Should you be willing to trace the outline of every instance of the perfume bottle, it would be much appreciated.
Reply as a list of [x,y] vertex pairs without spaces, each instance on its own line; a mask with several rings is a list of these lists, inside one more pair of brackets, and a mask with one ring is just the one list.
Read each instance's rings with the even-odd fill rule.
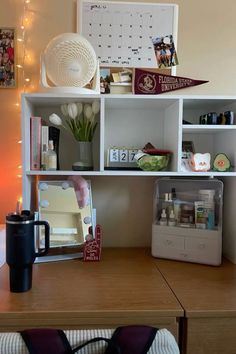
[[57,155],[55,151],[54,150],[53,140],[49,140],[48,149],[48,150],[45,155],[46,169],[47,170],[56,170],[57,168]]

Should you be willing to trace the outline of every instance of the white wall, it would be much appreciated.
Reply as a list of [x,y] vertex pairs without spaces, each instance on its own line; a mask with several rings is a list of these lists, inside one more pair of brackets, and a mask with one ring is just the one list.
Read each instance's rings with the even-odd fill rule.
[[[179,5],[178,55],[180,65],[177,68],[177,75],[197,79],[210,80],[208,84],[182,90],[177,93],[192,94],[234,95],[236,86],[236,70],[234,69],[236,60],[236,48],[235,43],[236,23],[235,19],[236,7],[236,0],[227,0],[220,2],[213,0],[184,0],[168,1],[162,0],[161,3],[175,3]],[[151,236],[153,178],[141,177],[143,178],[93,177],[92,182],[94,203],[97,208],[98,221],[102,224],[104,232],[104,245],[149,245]],[[27,47],[32,55],[32,62],[26,66],[26,71],[32,78],[32,83],[29,88],[34,91],[38,91],[40,53],[54,36],[63,32],[76,31],[76,2],[72,0],[31,0],[30,8],[33,21],[31,29],[27,33]],[[1,137],[0,142],[1,152],[0,196],[1,200],[0,217],[0,222],[4,221],[6,213],[14,209],[17,197],[20,192],[20,180],[15,176],[18,172],[16,167],[20,158],[20,147],[16,143],[20,133],[20,119],[19,112],[13,103],[17,100],[18,90],[0,90],[0,101]],[[0,26],[19,26],[23,1],[15,0],[0,0]],[[234,179],[230,184],[232,188],[236,187]]]

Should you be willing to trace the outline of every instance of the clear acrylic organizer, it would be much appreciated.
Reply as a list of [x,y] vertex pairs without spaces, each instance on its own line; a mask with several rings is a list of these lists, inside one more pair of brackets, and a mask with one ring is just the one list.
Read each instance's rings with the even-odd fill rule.
[[223,194],[223,183],[216,179],[185,179],[160,178],[155,184],[154,203],[154,211],[152,231],[152,255],[156,257],[186,261],[206,264],[217,265],[221,264],[222,252],[222,216]]

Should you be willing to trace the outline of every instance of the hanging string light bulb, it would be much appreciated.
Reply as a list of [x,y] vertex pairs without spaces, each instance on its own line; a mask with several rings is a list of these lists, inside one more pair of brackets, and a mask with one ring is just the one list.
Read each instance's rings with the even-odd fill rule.
[[26,19],[28,18],[28,5],[30,2],[30,0],[24,0],[23,3],[23,8],[22,15],[20,21],[17,40],[18,44],[18,52],[19,54],[17,62],[16,67],[18,70],[18,75],[19,87],[21,87],[20,94],[25,91],[25,65],[26,45],[26,37],[27,23]]
[[20,107],[21,94],[29,91],[30,87],[31,80],[30,73],[26,73],[26,63],[31,61],[31,56],[27,52],[27,32],[32,24],[32,12],[29,7],[31,0],[22,0],[22,14],[20,18],[19,24],[19,28],[17,30],[17,51],[18,55],[15,66],[17,70],[18,84],[18,97],[16,105],[18,107]]
[[[26,74],[26,62],[29,61],[29,55],[27,55],[27,33],[32,23],[32,19],[31,12],[29,7],[31,0],[22,0],[22,14],[20,18],[19,25],[17,31],[17,42],[16,40],[17,47],[17,51],[18,55],[15,66],[17,71],[18,85],[18,90],[17,101],[15,105],[19,112],[20,115],[20,110],[21,94],[29,91],[29,84],[31,81],[30,73],[28,71]],[[16,176],[21,179],[22,177],[22,168],[21,163],[17,163],[17,169]],[[17,202],[20,206],[22,203],[22,197],[18,195]],[[17,144],[23,143],[19,137]]]

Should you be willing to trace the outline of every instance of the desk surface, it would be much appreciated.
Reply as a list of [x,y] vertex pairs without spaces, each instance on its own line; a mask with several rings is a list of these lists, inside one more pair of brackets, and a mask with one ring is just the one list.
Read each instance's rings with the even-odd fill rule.
[[185,310],[185,317],[189,318],[192,317],[198,318],[202,317],[236,317],[236,265],[224,259],[222,265],[218,267],[174,261],[156,259],[155,262],[159,270],[162,274]]
[[6,264],[0,271],[0,327],[7,321],[29,321],[30,317],[33,325],[36,320],[43,321],[44,327],[48,318],[68,322],[72,323],[78,320],[82,323],[88,323],[97,317],[100,323],[105,325],[110,318],[119,317],[123,323],[125,318],[142,320],[142,318],[149,318],[152,323],[159,317],[183,317],[183,309],[160,273],[157,269],[149,250],[141,249],[124,249],[120,248],[103,250],[101,262],[85,262],[77,260],[43,264],[33,264],[33,286],[30,291],[23,293],[13,293],[9,291],[8,268]]
[[148,249],[129,249],[117,248],[115,249],[104,249],[102,253],[102,260],[98,262],[84,262],[80,260],[66,261],[54,263],[34,264],[33,271],[33,286],[30,291],[23,293],[13,293],[9,292],[8,266],[4,265],[0,270],[0,327],[6,326],[10,327],[14,323],[26,323],[33,326],[39,321],[43,325],[55,323],[68,324],[97,324],[105,326],[115,322],[119,323],[138,322],[154,324],[158,320],[172,319],[184,316],[188,318],[225,317],[236,317],[236,265],[224,260],[222,265],[217,267],[152,258]]

